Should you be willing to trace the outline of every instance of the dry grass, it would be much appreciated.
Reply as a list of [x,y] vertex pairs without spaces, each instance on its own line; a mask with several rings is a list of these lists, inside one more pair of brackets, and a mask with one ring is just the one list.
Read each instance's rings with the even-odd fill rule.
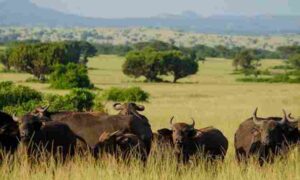
[[[52,164],[43,165],[32,168],[22,161],[22,156],[18,157],[12,165],[5,164],[0,167],[0,179],[98,179],[189,179],[273,179],[280,179],[291,180],[300,179],[300,164],[299,149],[294,151],[286,158],[279,160],[274,164],[261,168],[254,163],[250,163],[247,167],[239,166],[236,162],[234,156],[233,139],[234,133],[240,123],[251,115],[255,107],[259,107],[259,115],[263,116],[276,115],[281,116],[281,109],[284,108],[295,115],[300,115],[300,97],[299,84],[285,84],[243,83],[235,81],[236,76],[232,74],[231,61],[222,59],[209,59],[205,64],[201,64],[199,74],[180,80],[178,84],[164,83],[143,83],[142,79],[134,80],[122,75],[121,68],[123,58],[114,56],[101,56],[92,58],[88,65],[92,68],[89,72],[90,78],[97,87],[104,89],[114,86],[126,87],[139,86],[151,94],[150,103],[145,103],[146,109],[144,113],[150,120],[153,130],[163,127],[169,127],[168,122],[170,117],[174,115],[177,121],[190,122],[192,116],[196,121],[196,127],[200,128],[212,125],[222,130],[229,141],[229,147],[228,154],[224,163],[218,166],[206,169],[202,164],[194,167],[189,167],[179,171],[176,167],[174,158],[170,155],[165,159],[161,159],[160,155],[154,153],[150,158],[147,168],[143,169],[139,163],[133,163],[128,167],[111,160],[95,163],[84,158],[78,158],[63,166],[56,167]],[[48,84],[25,83],[24,81],[30,75],[22,74],[0,74],[0,80],[12,80],[22,84],[27,85],[44,92],[58,93],[62,94],[66,92],[48,89]],[[265,67],[282,63],[277,60],[265,60],[262,65]],[[110,113],[115,113],[111,108],[111,103],[107,103]]]

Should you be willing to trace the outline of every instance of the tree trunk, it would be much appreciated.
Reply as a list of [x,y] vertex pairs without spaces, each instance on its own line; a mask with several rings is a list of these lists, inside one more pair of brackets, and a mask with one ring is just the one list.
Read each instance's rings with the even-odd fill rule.
[[178,77],[174,76],[173,83],[176,83],[178,79]]

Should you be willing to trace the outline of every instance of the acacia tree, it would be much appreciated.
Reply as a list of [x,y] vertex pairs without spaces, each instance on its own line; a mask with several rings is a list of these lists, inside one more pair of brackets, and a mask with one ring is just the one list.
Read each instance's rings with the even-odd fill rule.
[[179,51],[168,51],[163,53],[163,61],[162,68],[164,68],[163,72],[167,74],[171,74],[173,77],[173,83],[176,83],[178,79],[186,77],[190,75],[195,74],[198,72],[198,64],[195,60],[191,59],[186,56],[185,56]]
[[159,81],[162,80],[157,76],[162,73],[161,72],[161,68],[162,54],[150,48],[147,48],[140,51],[134,51],[130,52],[127,54],[125,63],[123,65],[123,73],[127,75],[132,76],[136,78],[143,76],[147,79],[146,80],[151,82],[155,81]]
[[242,70],[245,75],[254,74],[256,78],[258,76],[260,72],[256,69],[260,66],[259,59],[255,58],[255,57],[251,52],[250,50],[242,50],[241,52],[237,53],[233,61],[233,65],[237,71],[240,66]]
[[137,78],[143,76],[145,77],[147,81],[161,81],[160,75],[171,75],[174,77],[173,82],[176,83],[178,79],[185,77],[189,75],[194,74],[198,71],[198,63],[187,56],[186,56],[180,51],[173,50],[169,51],[156,51],[150,48],[147,48],[140,51],[133,51],[127,54],[125,63],[123,65],[123,70],[124,74]]

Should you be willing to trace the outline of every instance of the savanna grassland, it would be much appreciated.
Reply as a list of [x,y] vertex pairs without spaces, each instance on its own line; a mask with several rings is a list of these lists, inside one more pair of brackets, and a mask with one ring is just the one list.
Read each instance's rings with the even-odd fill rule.
[[[209,58],[204,64],[200,64],[200,70],[198,74],[181,80],[176,84],[168,83],[144,83],[142,78],[135,80],[123,75],[121,68],[124,58],[115,56],[99,56],[91,59],[88,64],[90,80],[100,89],[106,89],[113,86],[122,87],[138,86],[150,93],[151,97],[148,103],[144,103],[146,109],[144,113],[150,121],[153,130],[169,126],[169,120],[171,116],[175,116],[176,121],[191,122],[191,116],[195,119],[197,128],[212,126],[221,129],[229,141],[229,149],[224,163],[213,166],[205,166],[202,162],[198,165],[191,165],[184,167],[177,167],[175,159],[169,151],[161,153],[154,147],[146,168],[137,162],[133,162],[128,165],[116,161],[112,159],[106,159],[95,163],[91,157],[77,157],[64,165],[56,165],[52,161],[44,162],[38,165],[30,166],[21,152],[10,163],[7,158],[0,168],[0,179],[35,179],[39,180],[54,179],[60,180],[65,179],[143,179],[197,179],[249,179],[295,180],[300,179],[300,150],[295,149],[283,159],[277,159],[274,164],[260,167],[253,161],[246,166],[240,165],[235,161],[233,143],[234,133],[240,122],[251,116],[255,108],[259,107],[259,116],[281,116],[283,108],[297,116],[300,116],[300,84],[289,84],[245,83],[234,80],[240,75],[232,75],[233,66],[231,60]],[[0,73],[0,81],[8,80],[32,87],[45,93],[56,93],[63,94],[67,92],[50,89],[48,84],[30,83],[24,82],[31,75],[16,73]],[[280,60],[262,60],[263,67],[273,66],[281,64]],[[106,106],[111,114],[117,113],[110,108],[112,103],[108,102]]]

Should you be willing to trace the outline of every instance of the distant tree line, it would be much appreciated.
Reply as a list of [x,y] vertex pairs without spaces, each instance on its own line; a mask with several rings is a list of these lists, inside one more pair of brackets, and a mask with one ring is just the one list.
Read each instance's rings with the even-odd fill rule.
[[203,60],[207,57],[215,57],[232,59],[240,52],[245,50],[249,50],[256,58],[261,59],[280,59],[284,58],[284,55],[280,48],[276,51],[272,51],[260,49],[251,49],[243,47],[236,47],[230,48],[221,45],[213,47],[208,46],[204,45],[196,45],[192,47],[175,47],[174,45],[160,41],[152,41],[148,42],[142,42],[134,44],[119,45],[105,44],[94,44],[98,54],[114,54],[124,56],[129,52],[133,50],[140,50],[146,47],[151,47],[154,49],[165,50],[174,49],[182,51],[199,60]]

